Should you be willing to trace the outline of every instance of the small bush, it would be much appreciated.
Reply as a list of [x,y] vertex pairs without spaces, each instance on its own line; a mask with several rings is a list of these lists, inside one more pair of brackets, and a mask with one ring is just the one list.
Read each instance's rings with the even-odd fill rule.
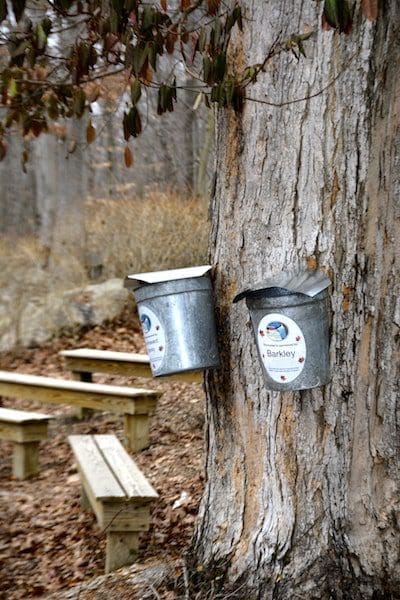
[[49,250],[36,238],[30,237],[12,238],[4,237],[0,242],[0,296],[9,293],[30,297],[35,296],[41,297],[51,290],[64,290],[87,283],[87,276],[84,268],[74,256],[70,254],[57,255],[53,254],[49,261]]
[[207,217],[207,203],[201,199],[188,199],[180,197],[171,192],[152,192],[144,199],[106,200],[95,200],[87,204],[86,218],[87,230],[88,261],[93,267],[95,262],[102,265],[102,278],[115,277],[123,277],[129,273],[168,269],[204,264],[207,260],[207,245],[209,229]]

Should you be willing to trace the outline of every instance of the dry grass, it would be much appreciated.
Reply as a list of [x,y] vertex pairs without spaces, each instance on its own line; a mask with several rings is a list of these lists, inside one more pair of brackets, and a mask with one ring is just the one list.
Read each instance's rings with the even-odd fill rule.
[[88,204],[86,217],[89,260],[99,260],[103,266],[103,277],[122,277],[129,273],[150,271],[204,264],[207,259],[207,244],[209,228],[207,218],[207,204],[204,200],[182,198],[171,192],[152,192],[145,199],[123,200],[97,200]]
[[[31,238],[25,238],[17,239],[3,237],[0,241],[0,286],[2,290],[15,284],[19,281],[21,286],[26,283],[20,279],[23,272],[27,276],[34,271],[41,270],[43,264],[45,260],[45,252],[38,240]],[[28,282],[32,284],[35,282]]]
[[56,289],[66,289],[83,285],[88,282],[91,267],[102,264],[101,279],[124,276],[130,273],[181,267],[203,264],[207,259],[208,222],[206,201],[199,199],[187,199],[170,192],[152,192],[145,199],[103,200],[93,200],[87,203],[85,219],[86,225],[86,255],[81,262],[71,253],[49,256],[48,250],[35,238],[4,238],[0,240],[0,289],[4,291],[11,288],[25,289],[29,296],[40,296]]
[[53,289],[66,289],[77,286],[87,282],[87,277],[84,265],[79,263],[76,257],[68,253],[61,255],[53,254],[50,261],[48,249],[37,239],[33,237],[13,238],[4,237],[0,242],[0,290],[19,288],[20,290],[25,289],[30,296],[41,296]]
[[66,253],[64,256],[55,256],[49,261],[48,250],[34,238],[8,239],[4,237],[0,242],[0,351],[7,350],[16,346],[19,342],[21,334],[21,317],[28,306],[36,306],[40,307],[51,294],[61,295],[62,291],[87,283],[87,277],[83,265],[79,264],[75,257]]

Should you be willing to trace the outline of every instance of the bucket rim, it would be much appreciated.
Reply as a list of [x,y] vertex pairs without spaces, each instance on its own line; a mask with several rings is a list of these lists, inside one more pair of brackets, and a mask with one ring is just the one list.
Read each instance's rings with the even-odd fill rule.
[[[233,303],[236,303],[244,298],[265,295],[266,291],[270,289],[279,289],[284,291],[284,293],[275,295],[276,297],[280,295],[290,295],[295,294],[312,298],[316,296],[331,285],[331,280],[326,276],[324,272],[317,270],[302,270],[295,272],[283,272],[258,283],[242,291],[233,298]],[[271,297],[275,296],[272,293]]]
[[284,288],[273,286],[269,287],[266,287],[254,290],[247,290],[239,294],[234,298],[233,302],[235,303],[239,302],[242,298],[256,298],[260,297],[275,298],[287,296],[299,296],[308,297],[307,295],[299,292],[294,292]]
[[201,266],[180,268],[178,269],[171,269],[159,271],[131,274],[126,276],[124,282],[124,287],[132,289],[136,289],[143,286],[185,279],[201,277],[207,274],[212,269],[212,265],[203,265]]

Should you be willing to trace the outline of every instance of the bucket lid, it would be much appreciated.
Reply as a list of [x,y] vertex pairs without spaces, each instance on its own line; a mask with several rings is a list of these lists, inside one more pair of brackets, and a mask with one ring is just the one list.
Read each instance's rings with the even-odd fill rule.
[[210,271],[212,267],[208,265],[201,266],[152,272],[128,275],[124,281],[124,287],[131,289],[136,289],[141,286],[188,278],[201,277]]
[[292,273],[281,273],[256,284],[250,288],[248,288],[236,295],[233,301],[235,303],[244,298],[253,296],[257,296],[261,293],[265,293],[269,295],[267,290],[280,290],[281,294],[288,293],[301,293],[313,297],[328,287],[331,283],[330,279],[321,271],[303,271]]

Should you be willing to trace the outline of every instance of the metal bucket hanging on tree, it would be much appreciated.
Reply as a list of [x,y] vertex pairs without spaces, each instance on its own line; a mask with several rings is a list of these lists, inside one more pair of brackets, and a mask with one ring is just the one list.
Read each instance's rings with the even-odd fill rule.
[[197,267],[129,275],[125,280],[125,286],[134,292],[153,376],[159,376],[218,367],[219,363],[214,315],[214,308],[212,284],[209,276],[210,266]]
[[326,288],[330,285],[330,280],[321,272],[305,271],[295,275],[284,273],[253,286],[237,295],[234,300],[235,303],[244,298],[249,309],[259,355],[267,388],[278,391],[311,389],[329,383],[329,327],[328,292]]

